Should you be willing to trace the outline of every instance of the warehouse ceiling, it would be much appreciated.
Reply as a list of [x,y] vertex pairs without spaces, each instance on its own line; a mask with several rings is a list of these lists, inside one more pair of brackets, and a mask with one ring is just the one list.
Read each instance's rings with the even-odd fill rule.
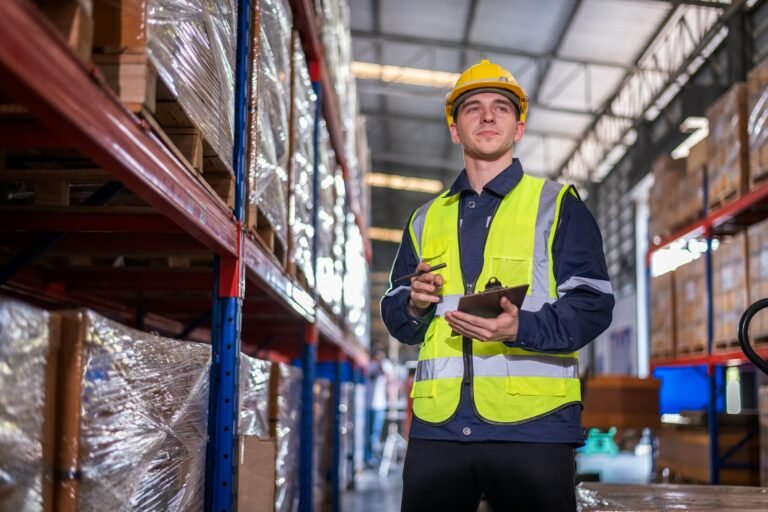
[[[681,38],[680,51],[691,51],[705,30],[709,30],[728,5],[712,0],[418,0],[350,0],[353,56],[360,110],[364,117],[372,161],[371,172],[438,180],[446,188],[463,166],[461,148],[450,143],[443,113],[443,100],[458,72],[486,57],[510,70],[527,92],[532,101],[525,137],[514,150],[529,174],[568,180],[567,163],[580,158],[579,153],[590,133],[639,69],[651,75],[667,62],[648,54],[659,53],[659,39],[684,13],[696,14],[677,24],[692,35],[688,50]],[[412,211],[435,194],[372,186],[371,197],[374,283],[388,271],[398,244],[381,240],[388,237],[395,241]],[[642,116],[647,106],[638,115],[612,116],[625,124],[618,126],[625,134],[634,118]],[[670,77],[671,70],[664,70],[663,80]],[[600,148],[604,157],[612,147]],[[393,71],[380,66],[398,66]]]

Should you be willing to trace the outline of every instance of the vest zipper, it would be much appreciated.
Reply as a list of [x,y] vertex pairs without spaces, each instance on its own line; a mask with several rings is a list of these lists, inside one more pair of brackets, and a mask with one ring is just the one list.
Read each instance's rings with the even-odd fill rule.
[[[462,343],[464,362],[464,377],[462,385],[470,387],[470,399],[475,410],[474,404],[473,383],[473,369],[472,358],[473,354],[472,347],[472,339],[463,335]],[[459,260],[460,270],[464,287],[464,295],[474,293],[476,281],[470,282],[466,281],[461,263],[462,254],[461,237],[461,227],[463,212],[463,208],[461,208],[457,229],[459,253]],[[491,216],[491,220],[487,224],[483,244],[483,255],[492,224],[498,209],[505,198],[501,198],[495,206]],[[482,269],[485,265],[484,259],[481,267],[481,271],[478,275],[482,274]]]

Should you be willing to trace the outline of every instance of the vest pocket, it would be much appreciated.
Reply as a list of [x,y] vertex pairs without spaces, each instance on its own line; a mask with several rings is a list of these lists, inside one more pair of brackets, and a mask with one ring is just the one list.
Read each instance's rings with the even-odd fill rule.
[[[491,260],[490,276],[496,278],[506,287],[514,286],[531,283],[531,259],[523,258],[498,257],[494,256]],[[485,283],[478,283],[478,286],[485,286]]]
[[[450,244],[450,240],[446,238],[441,238],[443,239],[430,240],[425,243],[422,252],[421,259],[432,266],[445,262],[444,260]],[[435,272],[440,274],[440,271]]]
[[565,380],[562,378],[540,377],[508,377],[507,384],[507,393],[514,395],[527,396],[565,396],[566,392],[565,385]]

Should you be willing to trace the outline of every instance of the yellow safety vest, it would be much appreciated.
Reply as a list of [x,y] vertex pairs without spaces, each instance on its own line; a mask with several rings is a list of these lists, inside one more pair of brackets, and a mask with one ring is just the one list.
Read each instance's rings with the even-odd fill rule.
[[534,312],[557,299],[557,287],[553,272],[552,245],[558,223],[561,201],[569,187],[523,174],[522,180],[501,202],[491,222],[485,247],[483,268],[476,283],[464,283],[461,270],[459,235],[459,194],[439,196],[417,210],[409,223],[410,236],[420,259],[432,265],[445,262],[447,268],[437,271],[444,279],[442,299],[429,326],[419,353],[419,359],[412,392],[414,415],[424,422],[438,424],[449,421],[457,410],[467,363],[475,411],[485,421],[496,424],[512,424],[526,422],[581,401],[577,353],[560,354],[536,352],[507,346],[503,342],[471,340],[471,353],[465,355],[462,336],[451,336],[452,329],[444,318],[445,312],[457,309],[458,297],[483,286],[494,276],[505,286],[530,284],[522,309]]

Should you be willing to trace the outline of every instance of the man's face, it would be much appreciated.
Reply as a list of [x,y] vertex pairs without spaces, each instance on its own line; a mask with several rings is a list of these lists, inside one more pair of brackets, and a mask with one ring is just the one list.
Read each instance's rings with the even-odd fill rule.
[[495,161],[512,151],[513,144],[522,138],[525,128],[525,123],[518,122],[515,108],[512,102],[506,97],[500,94],[492,92],[484,92],[472,96],[465,100],[458,108],[455,123],[449,127],[453,143],[462,145],[466,155],[478,160]]

